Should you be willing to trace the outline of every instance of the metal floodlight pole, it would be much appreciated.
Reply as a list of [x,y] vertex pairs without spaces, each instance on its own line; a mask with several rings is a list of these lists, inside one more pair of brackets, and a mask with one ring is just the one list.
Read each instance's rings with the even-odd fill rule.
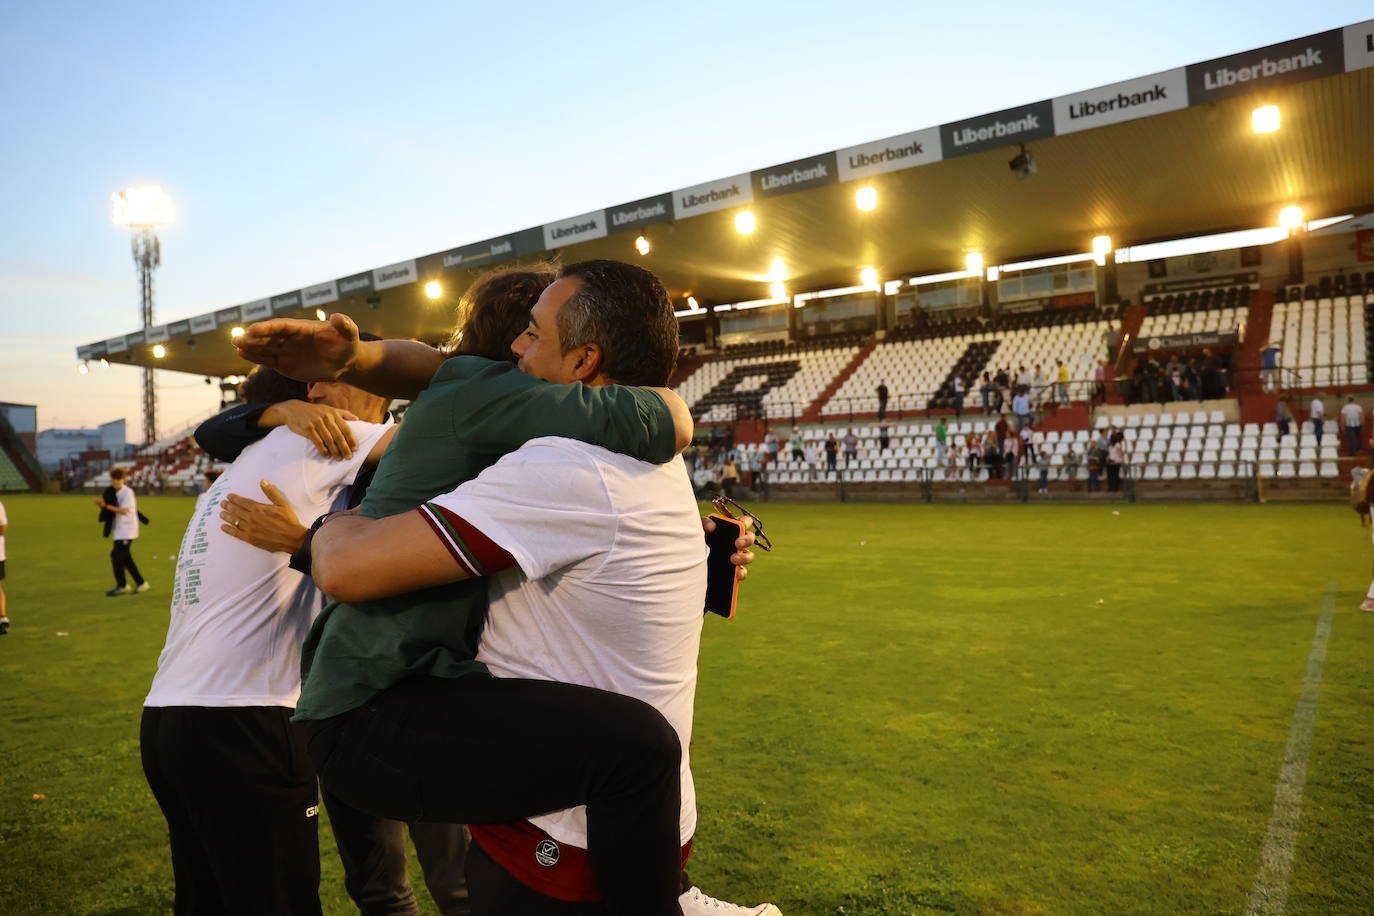
[[[136,226],[132,236],[132,254],[139,271],[140,281],[141,309],[142,326],[145,331],[154,324],[153,284],[153,273],[160,265],[160,243],[152,226]],[[150,366],[142,369],[142,388],[143,422],[145,445],[150,445],[157,440],[157,407],[154,371]]]

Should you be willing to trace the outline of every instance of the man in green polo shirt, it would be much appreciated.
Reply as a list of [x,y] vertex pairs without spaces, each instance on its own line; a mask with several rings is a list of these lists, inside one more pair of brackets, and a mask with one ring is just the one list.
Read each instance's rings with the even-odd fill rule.
[[[582,804],[588,805],[592,864],[609,913],[678,914],[680,858],[676,833],[679,749],[675,733],[653,707],[621,695],[553,682],[488,677],[473,655],[485,602],[485,582],[468,580],[382,600],[330,604],[313,629],[304,652],[305,677],[297,715],[312,728],[311,749],[325,785],[356,808],[396,819],[481,823],[504,822]],[[460,357],[444,362],[408,413],[359,510],[368,519],[403,513],[457,486],[530,438],[556,436],[578,439],[659,464],[672,458],[690,434],[690,418],[674,394],[635,388],[548,385],[507,365]],[[563,355],[574,379],[579,361],[595,353],[617,382],[634,385],[665,384],[677,350],[676,320],[662,287],[647,271],[607,261],[565,267],[562,275],[600,295],[623,296],[615,327],[594,329],[594,339],[573,343]],[[252,328],[239,345],[245,354],[297,376],[340,379],[381,394],[404,395],[438,359],[430,349],[400,341],[362,347],[344,340],[342,362],[295,362],[282,340],[301,333],[289,323],[269,322]],[[376,771],[379,727],[389,730],[385,778],[358,780],[355,773]],[[344,327],[317,331],[329,350]],[[543,766],[556,751],[558,767]]]

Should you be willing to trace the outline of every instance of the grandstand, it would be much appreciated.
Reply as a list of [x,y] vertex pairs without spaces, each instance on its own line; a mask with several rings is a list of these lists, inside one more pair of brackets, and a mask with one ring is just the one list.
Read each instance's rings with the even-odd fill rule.
[[1353,274],[1350,282],[1293,288],[1283,301],[1275,305],[1270,334],[1270,344],[1279,348],[1284,387],[1319,388],[1334,384],[1366,385],[1370,378],[1369,352],[1371,312],[1374,308],[1374,296],[1365,293],[1363,279]]

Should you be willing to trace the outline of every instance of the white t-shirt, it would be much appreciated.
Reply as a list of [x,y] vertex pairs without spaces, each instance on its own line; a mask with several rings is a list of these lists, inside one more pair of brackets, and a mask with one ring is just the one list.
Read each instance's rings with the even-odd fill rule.
[[130,511],[115,514],[112,530],[112,540],[129,540],[136,539],[139,535],[140,524],[138,518],[137,501],[133,489],[126,483],[117,490],[115,496],[115,504]]
[[[531,440],[455,491],[430,502],[463,518],[514,557],[519,567],[493,575],[489,589],[490,613],[477,655],[496,676],[552,680],[609,690],[643,700],[658,709],[678,733],[681,744],[681,841],[686,844],[696,829],[696,810],[689,751],[706,581],[706,549],[692,491],[680,458],[659,467],[570,439],[547,437]],[[580,807],[530,819],[557,841],[587,847],[585,809]]]
[[1310,415],[1312,419],[1320,419],[1324,418],[1324,404],[1320,399],[1314,398],[1311,403],[1310,408]]
[[231,492],[261,502],[267,501],[258,483],[265,478],[280,490],[304,525],[347,504],[347,491],[373,446],[391,424],[350,423],[359,447],[349,460],[334,461],[321,457],[310,442],[282,427],[245,449],[198,502],[179,551],[168,635],[145,706],[263,706],[294,707],[300,695],[300,646],[324,601],[310,578],[288,568],[289,555],[258,549],[221,531],[220,503]]
[[1341,414],[1347,427],[1360,427],[1363,423],[1363,410],[1357,403],[1348,403],[1341,408]]
[[[0,561],[6,560],[5,545],[5,535],[0,533]],[[0,503],[0,526],[7,526],[7,515],[3,503]]]

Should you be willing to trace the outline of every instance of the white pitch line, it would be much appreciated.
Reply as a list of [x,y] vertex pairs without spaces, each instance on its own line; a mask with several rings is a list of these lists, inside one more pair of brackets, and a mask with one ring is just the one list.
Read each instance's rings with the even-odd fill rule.
[[1286,912],[1292,863],[1295,855],[1307,768],[1324,664],[1335,605],[1337,582],[1328,582],[1309,656],[1301,694],[1293,718],[1276,788],[1273,808],[1261,854],[1260,866],[1245,909],[1246,916],[1281,916]]

